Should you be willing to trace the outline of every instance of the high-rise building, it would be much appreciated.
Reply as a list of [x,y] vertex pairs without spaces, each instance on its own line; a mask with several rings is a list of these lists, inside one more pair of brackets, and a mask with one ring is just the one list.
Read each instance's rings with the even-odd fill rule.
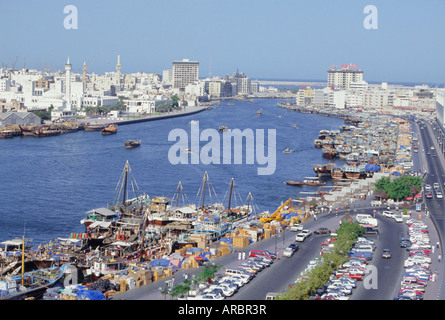
[[331,66],[328,71],[328,85],[334,89],[349,90],[351,82],[359,82],[363,81],[363,71],[358,69],[358,65],[352,65],[342,65],[341,68],[337,68],[337,66]]
[[181,61],[173,61],[173,87],[176,88],[184,89],[188,84],[192,84],[196,83],[199,79],[199,62],[195,61],[191,61],[188,59],[184,59]]
[[437,90],[436,99],[436,115],[438,123],[443,127],[445,127],[445,90],[443,89],[439,89]]

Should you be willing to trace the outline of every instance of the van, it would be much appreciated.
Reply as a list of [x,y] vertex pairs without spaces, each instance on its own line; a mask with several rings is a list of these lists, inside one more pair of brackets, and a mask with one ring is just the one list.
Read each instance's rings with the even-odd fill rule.
[[378,226],[378,222],[376,218],[374,218],[369,214],[357,214],[356,217],[356,221],[361,224],[368,224],[374,226],[372,227],[376,227]]
[[252,275],[248,273],[244,270],[240,268],[227,268],[225,271],[225,275],[228,276],[238,276],[244,278],[251,279],[252,277]]
[[273,259],[277,256],[276,255],[265,250],[251,250],[249,253],[249,257],[265,257]]
[[352,249],[356,252],[373,252],[373,250],[374,250],[372,246],[368,245],[359,245],[357,246],[356,246]]
[[275,298],[278,294],[279,293],[274,292],[270,292],[266,294],[265,300],[274,300]]

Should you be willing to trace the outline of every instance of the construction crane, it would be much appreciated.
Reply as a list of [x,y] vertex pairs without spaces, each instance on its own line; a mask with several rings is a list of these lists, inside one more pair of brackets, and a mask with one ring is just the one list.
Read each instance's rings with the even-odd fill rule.
[[16,70],[15,69],[15,66],[17,62],[18,56],[16,56],[14,63],[12,65],[12,71]]
[[267,217],[264,217],[259,220],[262,222],[271,222],[269,221],[275,220],[280,221],[281,219],[281,212],[285,206],[286,207],[292,200],[292,198],[289,198],[287,201],[278,208],[277,209],[274,213]]

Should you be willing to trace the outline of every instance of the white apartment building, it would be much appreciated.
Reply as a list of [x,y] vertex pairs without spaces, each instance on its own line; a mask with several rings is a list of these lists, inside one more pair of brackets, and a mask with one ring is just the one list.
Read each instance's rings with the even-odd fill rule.
[[188,84],[192,84],[198,81],[199,77],[199,62],[195,61],[191,61],[188,59],[184,59],[181,61],[173,61],[173,67],[172,71],[173,75],[173,87],[182,89],[186,87]]
[[388,90],[383,90],[379,88],[374,88],[363,92],[363,108],[372,110],[377,109],[384,109],[393,106],[393,92]]
[[335,90],[331,90],[329,93],[329,105],[339,109],[343,109],[345,108],[346,96],[346,91],[342,90],[337,91]]
[[438,122],[443,126],[441,127],[445,127],[445,89],[437,89],[436,96],[436,114],[435,112]]
[[335,67],[331,67],[328,71],[328,85],[334,89],[350,90],[350,84],[354,82],[356,83],[363,81],[363,71],[356,69],[348,67],[342,66],[341,70]]
[[251,79],[247,77],[238,77],[237,80],[237,94],[240,95],[247,95],[251,93]]
[[164,99],[162,98],[154,99],[147,97],[136,97],[138,98],[126,99],[124,101],[124,105],[125,103],[127,113],[140,114],[148,114],[156,112],[156,107],[162,104],[167,103],[171,104],[173,100],[169,99]]

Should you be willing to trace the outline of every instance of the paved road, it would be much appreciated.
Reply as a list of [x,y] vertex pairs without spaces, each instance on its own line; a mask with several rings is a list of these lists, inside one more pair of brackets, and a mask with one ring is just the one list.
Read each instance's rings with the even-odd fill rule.
[[[419,147],[419,159],[427,171],[424,182],[431,185],[436,182],[439,183],[443,193],[444,192],[445,172],[444,166],[445,164],[445,160],[439,144],[437,140],[434,136],[433,131],[429,123],[422,121],[420,125],[423,129],[419,129],[419,141],[422,147]],[[436,295],[439,300],[445,299],[445,293],[442,289],[443,285],[445,282],[443,277],[445,270],[443,262],[439,263],[437,259],[439,254],[443,257],[443,242],[445,238],[445,220],[444,199],[437,199],[434,193],[433,199],[424,199],[424,203],[426,204],[432,224],[437,231],[437,236],[433,242],[433,243],[440,242],[440,250],[435,250],[434,263],[432,270],[437,272],[439,277],[437,282],[433,284],[437,291]],[[434,298],[433,293],[430,298]],[[430,149],[433,145],[434,150]],[[438,156],[433,156],[434,153]]]

